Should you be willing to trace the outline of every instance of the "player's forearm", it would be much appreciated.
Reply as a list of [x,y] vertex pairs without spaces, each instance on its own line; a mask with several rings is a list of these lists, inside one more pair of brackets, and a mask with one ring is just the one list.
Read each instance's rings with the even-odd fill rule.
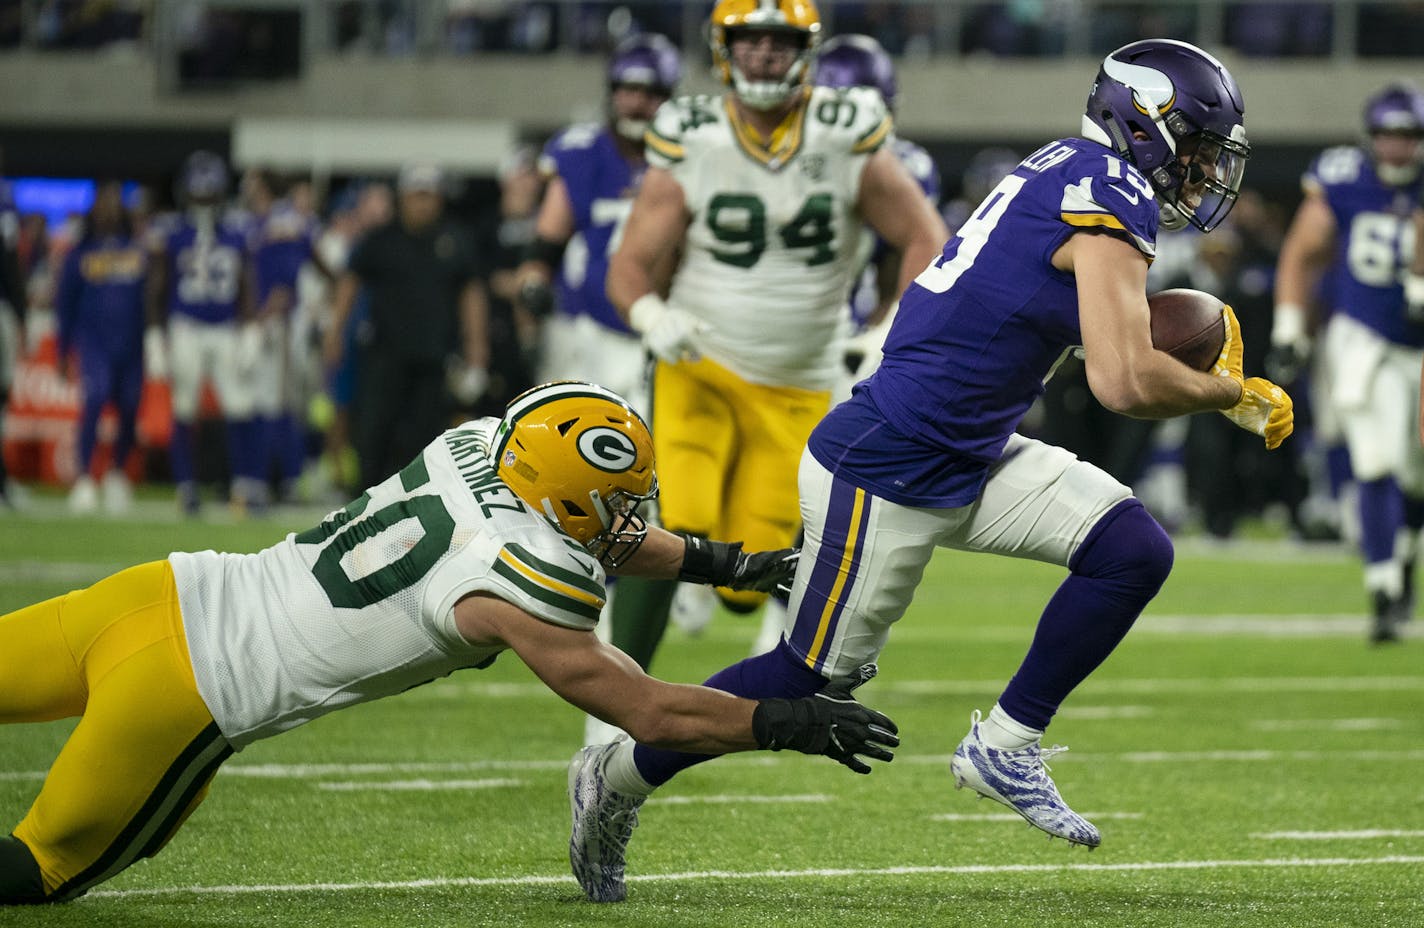
[[1141,419],[1163,419],[1202,412],[1223,410],[1234,405],[1241,399],[1241,385],[1229,378],[1212,376],[1195,371],[1162,352],[1150,351],[1130,360],[1096,365],[1090,357],[1087,364],[1087,374],[1090,390],[1105,407],[1119,414]]
[[657,748],[707,754],[718,754],[757,749],[758,745],[753,734],[752,717],[757,703],[705,687],[662,683],[649,679],[653,684],[647,698],[628,703],[631,710],[615,721],[638,743]]
[[653,579],[676,579],[682,569],[686,547],[683,538],[656,526],[649,526],[647,536],[636,552],[615,571],[609,571],[618,575],[638,576]]
[[655,292],[654,278],[648,265],[620,251],[612,259],[606,281],[606,294],[625,321],[631,321],[631,308],[636,301],[642,297]]

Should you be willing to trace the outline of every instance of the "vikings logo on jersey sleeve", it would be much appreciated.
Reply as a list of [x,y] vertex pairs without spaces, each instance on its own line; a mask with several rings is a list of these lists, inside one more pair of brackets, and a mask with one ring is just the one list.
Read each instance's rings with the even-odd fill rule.
[[[1077,229],[1094,229],[1125,240],[1150,260],[1156,257],[1155,240],[1159,214],[1151,186],[1136,168],[1111,153],[1105,153],[1101,173],[1095,172],[1064,188],[1060,209],[1061,221]],[[1037,159],[1054,157],[1054,151],[1041,151],[1026,159],[1025,165]]]

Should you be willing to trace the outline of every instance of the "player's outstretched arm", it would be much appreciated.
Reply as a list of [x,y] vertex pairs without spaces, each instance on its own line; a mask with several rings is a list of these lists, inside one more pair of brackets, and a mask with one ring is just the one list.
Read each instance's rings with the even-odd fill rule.
[[685,533],[674,533],[650,525],[647,537],[636,553],[613,573],[660,579],[673,579],[734,589],[768,593],[778,592],[789,593],[801,552],[794,547],[761,552],[745,552],[741,542],[720,542]]
[[581,709],[625,730],[640,743],[659,748],[714,754],[757,749],[788,749],[830,756],[860,772],[869,770],[860,757],[888,761],[899,742],[893,721],[837,692],[794,700],[747,700],[707,687],[671,684],[647,676],[629,656],[599,640],[591,633],[545,623],[517,607],[486,593],[463,598],[456,608],[456,627],[471,642],[507,645],[558,695]]
[[862,172],[857,208],[863,218],[900,256],[895,294],[903,293],[910,283],[940,252],[950,234],[941,216],[932,208],[921,189],[887,144],[868,158]]

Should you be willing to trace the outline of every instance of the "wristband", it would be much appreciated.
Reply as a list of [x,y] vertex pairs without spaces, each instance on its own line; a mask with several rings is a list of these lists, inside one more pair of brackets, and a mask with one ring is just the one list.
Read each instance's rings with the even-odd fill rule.
[[742,547],[741,542],[731,543],[710,540],[690,533],[673,532],[685,541],[685,552],[677,579],[680,581],[717,586],[729,586],[734,579],[734,572]]
[[667,305],[656,293],[650,292],[636,299],[630,306],[628,316],[630,327],[640,334],[646,333],[667,311]]
[[1306,337],[1306,311],[1301,305],[1293,303],[1278,303],[1274,310],[1271,343],[1276,346],[1297,344]]
[[1424,305],[1424,273],[1416,273],[1410,272],[1405,275],[1404,284],[1404,293],[1407,303],[1413,305]]

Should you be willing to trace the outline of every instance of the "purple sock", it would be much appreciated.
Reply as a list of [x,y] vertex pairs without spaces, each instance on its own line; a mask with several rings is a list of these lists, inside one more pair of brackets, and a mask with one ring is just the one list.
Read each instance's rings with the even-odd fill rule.
[[[783,641],[771,651],[742,661],[720,671],[706,680],[704,685],[740,696],[755,699],[773,697],[798,698],[814,694],[826,684],[827,680],[807,667]],[[639,744],[634,748],[634,762],[641,776],[651,785],[660,786],[680,771],[716,756],[655,749]]]
[[1061,584],[1043,612],[1028,653],[998,702],[1007,714],[1024,725],[1044,730],[1066,696],[1108,657],[1168,576],[1174,559],[1171,540],[1138,500],[1130,499],[1111,509],[1093,528],[1070,562],[1071,575]]
[[246,477],[265,483],[265,473],[263,466],[267,459],[262,419],[254,417],[243,420],[228,420],[226,427],[228,460],[232,477]]
[[1347,447],[1343,444],[1330,446],[1326,451],[1325,455],[1328,481],[1330,486],[1330,495],[1333,500],[1339,498],[1342,487],[1353,479],[1352,469]]
[[1359,501],[1361,528],[1361,548],[1366,564],[1373,564],[1389,561],[1393,556],[1397,531],[1404,524],[1405,508],[1403,496],[1394,480],[1388,476],[1382,479],[1359,483]]
[[174,420],[170,446],[170,468],[175,483],[190,483],[195,480],[194,447],[194,423]]

